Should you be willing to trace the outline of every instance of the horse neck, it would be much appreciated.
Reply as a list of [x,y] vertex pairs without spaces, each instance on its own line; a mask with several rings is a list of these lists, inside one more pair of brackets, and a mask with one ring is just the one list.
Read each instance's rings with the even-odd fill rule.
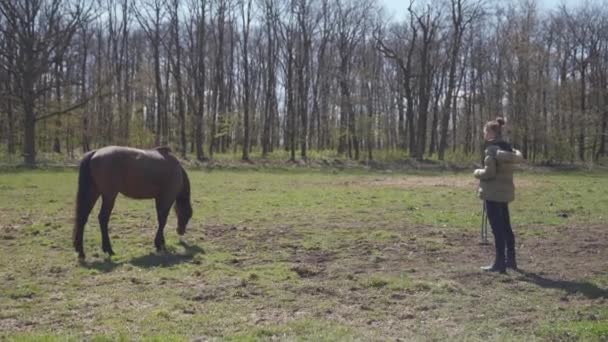
[[177,197],[177,201],[183,203],[179,203],[183,205],[185,204],[189,204],[190,200],[190,182],[188,176],[183,168],[182,169],[182,188],[179,193]]

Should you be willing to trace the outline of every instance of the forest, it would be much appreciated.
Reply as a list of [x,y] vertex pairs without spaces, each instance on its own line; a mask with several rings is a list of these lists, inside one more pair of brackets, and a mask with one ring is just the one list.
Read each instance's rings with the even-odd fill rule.
[[352,160],[370,160],[393,154],[405,159],[477,160],[482,148],[482,125],[500,115],[508,120],[508,138],[532,163],[597,163],[605,159],[608,130],[608,19],[605,1],[541,10],[535,1],[444,0],[403,2],[403,15],[389,13],[375,0],[15,0],[0,2],[0,156],[34,166],[42,153],[57,153],[74,158],[91,149],[110,144],[146,147],[169,145],[180,157],[207,161],[224,152],[246,161],[281,151],[291,161],[309,159],[312,152],[327,151]]

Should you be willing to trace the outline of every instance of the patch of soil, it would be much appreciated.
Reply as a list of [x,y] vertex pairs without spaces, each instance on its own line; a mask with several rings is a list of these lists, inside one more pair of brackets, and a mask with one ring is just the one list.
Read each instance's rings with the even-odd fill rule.
[[296,250],[293,259],[293,261],[297,263],[312,264],[321,264],[326,263],[330,261],[334,258],[335,253],[330,251],[322,250]]
[[[521,270],[520,274],[530,280],[535,277],[549,277],[555,281],[555,285],[558,289],[561,281],[564,289],[568,287],[568,282],[574,282],[578,279],[586,278],[594,270],[608,270],[608,229],[604,226],[570,226],[557,228],[557,234],[545,234],[540,236],[532,236],[518,237],[516,230],[516,250],[518,258],[518,264]],[[478,236],[472,234],[468,235],[454,236],[455,243],[464,246],[463,253],[456,255],[451,255],[450,259],[455,263],[476,264],[480,263],[479,257],[491,262],[494,249],[492,245],[478,246]],[[541,228],[541,230],[552,231],[556,228]],[[604,295],[608,300],[608,290],[604,289]],[[465,282],[471,282],[475,279],[464,279]]]
[[298,288],[296,292],[315,296],[320,295],[334,296],[336,295],[336,291],[334,289],[322,286],[314,285],[309,285]]
[[[480,182],[472,177],[468,179],[460,177],[451,177],[415,176],[401,176],[399,177],[388,177],[376,178],[372,180],[363,181],[355,181],[345,182],[345,185],[355,185],[373,187],[384,187],[407,188],[425,188],[429,187],[452,188],[476,188]],[[524,180],[515,178],[515,186],[518,188],[526,188],[533,187],[534,183],[528,180]]]
[[[240,228],[235,225],[206,225],[208,226],[204,226],[203,230],[205,235],[209,237],[216,238],[224,236],[224,235],[238,231],[239,229]],[[247,228],[243,229],[242,227],[241,230],[247,230]]]
[[[327,318],[355,326],[366,324],[372,314],[375,318],[374,328],[392,338],[401,336],[404,331],[411,329],[421,332],[441,326],[440,332],[461,335],[463,327],[460,322],[471,324],[488,320],[522,334],[529,334],[551,314],[552,307],[569,308],[584,307],[608,300],[608,286],[597,285],[594,279],[608,268],[608,229],[604,226],[570,226],[561,228],[537,227],[543,234],[530,236],[516,236],[519,271],[508,270],[507,276],[481,272],[480,267],[493,261],[494,246],[480,244],[478,233],[457,231],[432,227],[402,227],[394,231],[402,237],[396,241],[360,241],[354,246],[338,251],[329,257],[312,254],[294,270],[303,278],[314,279],[314,283],[292,290],[308,299],[297,303],[302,306],[329,296],[336,304]],[[412,282],[411,288],[367,287],[361,282],[376,274],[381,280],[405,277]],[[387,317],[399,317],[402,312],[408,313],[400,320],[398,328],[390,323]],[[533,303],[524,299],[528,296],[534,297]],[[315,273],[316,268],[323,268],[323,272]],[[304,261],[302,255],[294,259]]]
[[293,272],[297,273],[300,278],[310,278],[318,275],[324,271],[322,270],[324,269],[307,266],[301,265],[303,266],[297,266],[290,268]]

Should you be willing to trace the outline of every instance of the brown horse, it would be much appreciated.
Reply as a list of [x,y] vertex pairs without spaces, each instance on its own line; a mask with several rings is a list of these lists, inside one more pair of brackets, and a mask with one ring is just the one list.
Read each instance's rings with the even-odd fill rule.
[[177,159],[172,155],[169,147],[159,147],[152,150],[142,150],[126,147],[110,146],[86,153],[80,163],[75,222],[73,236],[74,247],[80,259],[84,259],[83,236],[84,230],[88,217],[98,198],[102,196],[102,206],[98,217],[101,230],[102,242],[102,250],[110,256],[114,255],[111,245],[108,230],[108,223],[118,192],[133,199],[155,199],[158,223],[158,229],[155,239],[155,246],[158,251],[164,250],[165,243],[163,230],[165,226],[170,209],[175,201],[175,209],[178,219],[177,234],[184,235],[187,224],[192,215],[189,178]]

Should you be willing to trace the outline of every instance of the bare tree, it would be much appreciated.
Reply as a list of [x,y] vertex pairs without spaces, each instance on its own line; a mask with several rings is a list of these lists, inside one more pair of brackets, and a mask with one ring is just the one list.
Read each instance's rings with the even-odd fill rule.
[[312,91],[312,106],[313,134],[316,134],[316,145],[317,149],[323,149],[328,145],[329,133],[328,113],[329,99],[329,93],[331,86],[331,78],[329,73],[330,61],[329,51],[330,45],[330,39],[333,33],[333,25],[331,24],[332,16],[329,0],[322,0],[320,11],[320,31],[317,40],[316,71]]
[[275,66],[277,63],[277,46],[278,9],[275,0],[263,0],[261,5],[264,13],[264,28],[266,39],[266,53],[265,60],[266,64],[264,108],[263,117],[262,148],[262,156],[265,158],[272,149],[272,129],[275,119],[277,111],[276,80]]
[[[409,147],[410,157],[414,157],[416,152],[416,140],[414,120],[414,103],[412,85],[413,76],[412,73],[413,55],[415,51],[418,34],[418,28],[415,24],[415,19],[411,11],[410,14],[409,33],[408,28],[405,24],[393,27],[391,31],[393,37],[390,39],[390,43],[384,41],[385,39],[380,31],[375,32],[376,36],[377,47],[383,54],[387,58],[392,60],[397,64],[402,82],[402,87],[398,88],[397,106],[399,111],[399,127],[398,129],[400,142],[399,145],[403,148]],[[403,117],[403,98],[401,95],[401,90],[403,91],[407,107],[405,112],[406,120]],[[406,146],[405,134],[406,136],[406,125],[408,129],[409,142]],[[407,45],[403,44],[407,41]]]
[[170,4],[167,5],[171,23],[171,40],[173,48],[169,54],[169,59],[171,63],[171,69],[173,77],[175,81],[176,95],[176,99],[178,110],[179,140],[179,150],[182,158],[186,158],[187,147],[186,126],[186,116],[184,98],[184,88],[182,78],[182,49],[180,37],[180,0],[171,0]]
[[216,47],[215,64],[215,73],[213,83],[212,108],[211,127],[210,138],[209,155],[211,158],[218,147],[217,126],[219,121],[220,123],[225,110],[225,84],[224,60],[225,56],[224,51],[225,38],[226,18],[229,4],[227,0],[219,0],[217,4],[216,13],[213,19],[217,32],[213,32],[216,38],[215,43]]
[[[1,27],[3,37],[15,37],[11,50],[7,49],[10,45],[5,45],[0,51],[0,55],[4,56],[2,67],[11,74],[16,86],[15,92],[24,114],[24,137],[23,152],[25,165],[34,166],[36,161],[36,122],[51,117],[69,112],[72,108],[62,109],[49,113],[45,113],[43,108],[38,107],[41,97],[50,89],[50,85],[41,83],[42,76],[51,70],[56,60],[61,58],[69,47],[78,28],[81,23],[88,20],[92,7],[85,6],[83,2],[77,1],[66,3],[59,0],[18,0],[0,2],[0,12],[4,18],[5,25]],[[6,61],[11,61],[12,65],[7,65]]]
[[295,37],[296,25],[294,17],[294,7],[292,3],[287,9],[288,13],[286,22],[280,22],[280,31],[281,41],[283,45],[283,64],[282,62],[284,77],[285,99],[285,115],[286,133],[284,134],[285,146],[289,153],[289,162],[295,162],[296,139],[297,131],[297,122],[295,98],[295,77],[294,73],[295,63]]
[[193,0],[189,5],[189,9],[192,14],[189,23],[189,59],[190,65],[189,72],[192,90],[190,96],[190,109],[194,110],[193,145],[196,155],[197,160],[204,161],[207,159],[203,146],[205,138],[204,121],[204,116],[206,105],[206,88],[207,66],[206,62],[207,42],[207,23],[206,16],[208,9],[208,4],[207,0]]
[[420,73],[418,77],[418,114],[417,137],[417,150],[415,156],[417,160],[422,160],[424,156],[426,148],[427,124],[427,120],[430,97],[432,82],[431,71],[430,50],[435,39],[439,26],[440,13],[434,12],[429,5],[423,13],[419,14],[414,11],[412,7],[409,8],[410,13],[414,16],[421,33],[420,58]]
[[448,128],[451,111],[451,105],[456,83],[456,73],[459,60],[463,34],[472,21],[476,19],[483,11],[482,2],[478,1],[470,3],[466,0],[450,0],[451,8],[452,35],[449,50],[450,60],[449,65],[448,82],[442,110],[440,130],[440,139],[438,151],[438,160],[444,160],[445,156],[445,151],[447,147],[448,135]]
[[351,73],[353,52],[363,38],[362,28],[369,12],[373,7],[373,3],[366,0],[361,0],[350,3],[345,3],[340,0],[336,1],[337,28],[335,32],[339,57],[339,83],[341,99],[340,104],[341,115],[340,116],[340,141],[338,147],[338,153],[343,153],[348,150],[348,158],[359,159],[359,142],[356,130],[356,118],[351,95],[350,78]]
[[[0,65],[4,68],[0,68],[0,97],[3,101],[3,109],[6,114],[6,130],[5,134],[8,154],[12,156],[16,153],[15,138],[15,119],[16,121],[14,106],[15,99],[13,94],[15,93],[14,88],[13,75],[11,71],[14,67],[14,55],[9,53],[9,54],[0,55],[1,60]],[[10,30],[11,29],[2,29],[4,39],[0,42],[0,51],[13,51],[15,45],[14,36]],[[0,27],[4,26],[5,23],[2,16],[0,19]]]
[[155,97],[156,126],[155,145],[166,145],[168,142],[168,123],[167,118],[165,97],[162,80],[161,71],[161,53],[162,43],[165,37],[165,32],[161,31],[164,23],[166,14],[166,5],[165,0],[146,0],[138,3],[133,3],[132,8],[135,14],[137,20],[149,41],[152,49],[154,64],[154,80],[156,92]]

